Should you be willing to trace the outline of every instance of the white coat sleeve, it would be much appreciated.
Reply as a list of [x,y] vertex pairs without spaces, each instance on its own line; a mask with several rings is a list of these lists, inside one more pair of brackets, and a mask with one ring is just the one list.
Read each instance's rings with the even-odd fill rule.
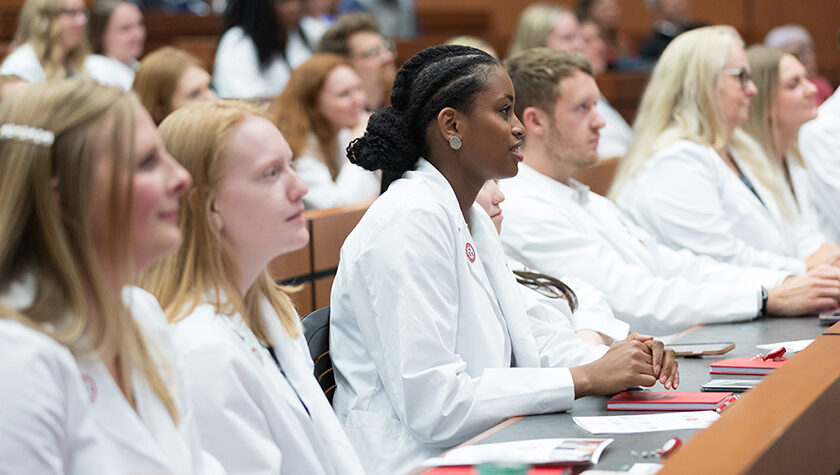
[[282,465],[282,456],[259,404],[262,399],[271,396],[261,393],[259,376],[238,353],[238,348],[230,347],[223,343],[207,341],[181,353],[181,363],[185,376],[185,386],[190,398],[198,425],[202,446],[230,473],[275,474],[280,472]]
[[[596,289],[586,282],[577,278],[564,276],[561,280],[569,286],[575,292],[578,302],[578,307],[571,316],[572,327],[576,332],[582,330],[590,330],[598,332],[609,337],[615,341],[621,340],[627,337],[629,333],[629,324],[615,317],[604,294]],[[563,302],[558,302],[554,298],[553,305],[568,305]],[[540,300],[544,302],[549,299],[540,296]]]
[[[549,206],[531,206],[531,213],[508,213],[501,235],[508,254],[529,266],[549,275],[572,275],[585,281],[604,294],[617,317],[629,323],[632,329],[659,334],[682,329],[698,323],[727,322],[754,318],[759,310],[759,285],[706,282],[693,282],[683,277],[664,278],[639,265],[629,263],[608,243],[579,229],[578,225],[568,216],[560,215]],[[512,242],[528,243],[518,247],[510,246]]]
[[637,195],[632,197],[633,206],[629,205],[624,196],[619,198],[618,204],[640,226],[653,234],[662,243],[674,248],[686,248],[697,254],[706,255],[719,261],[742,265],[801,271],[804,266],[799,259],[757,249],[751,246],[732,231],[715,184],[718,179],[704,162],[705,158],[697,156],[698,151],[691,149],[676,150],[665,160],[658,160],[655,171],[644,170],[638,178],[642,186],[635,187]]
[[347,162],[343,165],[335,181],[333,181],[327,166],[318,158],[304,155],[294,161],[294,169],[308,187],[308,191],[303,199],[307,209],[323,209],[352,204],[372,200],[378,196],[380,185],[379,175]]
[[[807,165],[807,173],[815,207],[819,216],[823,231],[832,242],[840,242],[840,206],[836,206],[840,201],[840,120],[829,120],[832,110],[823,111],[830,115],[825,120],[822,116],[823,112],[821,108],[821,116],[801,127],[799,145]],[[840,95],[829,100],[833,101],[840,100]]]
[[580,339],[571,326],[571,310],[564,299],[555,299],[554,305],[547,302],[537,296],[536,292],[522,285],[518,286],[523,299],[540,356],[540,367],[574,367],[590,363],[602,357],[609,348],[603,345],[596,347],[591,345]]
[[682,276],[693,282],[714,282],[721,283],[728,282],[744,284],[749,283],[770,288],[778,285],[795,272],[758,267],[742,266],[719,261],[705,255],[698,255],[687,249],[676,250],[660,244],[644,230],[629,222],[625,222],[626,227],[659,256],[659,261],[661,268],[661,275],[665,277],[675,277]]
[[97,454],[96,428],[91,413],[90,399],[82,383],[82,378],[75,361],[67,350],[56,351],[57,344],[41,334],[31,339],[34,331],[10,322],[4,322],[0,339],[0,430],[0,474],[62,474],[105,473],[109,469],[101,463],[102,454]]
[[265,98],[274,96],[278,89],[277,85],[270,84],[261,70],[257,52],[251,39],[238,28],[232,28],[222,36],[214,59],[213,83],[219,96],[225,98]]
[[574,390],[568,368],[486,368],[480,376],[472,376],[466,372],[466,364],[456,351],[456,338],[459,321],[459,307],[459,282],[454,259],[459,257],[448,238],[455,233],[452,223],[438,212],[417,209],[392,216],[370,235],[346,276],[353,285],[347,297],[365,343],[369,349],[394,410],[414,439],[423,444],[440,447],[451,447],[514,415],[556,412],[570,409],[574,398]]

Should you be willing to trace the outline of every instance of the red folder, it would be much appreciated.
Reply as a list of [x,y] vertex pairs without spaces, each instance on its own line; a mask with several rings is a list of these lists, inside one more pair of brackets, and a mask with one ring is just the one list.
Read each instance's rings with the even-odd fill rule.
[[671,411],[715,410],[726,405],[732,397],[734,393],[692,392],[660,392],[638,391],[627,391],[619,394],[607,401],[607,410]]
[[764,375],[768,374],[783,364],[788,359],[786,358],[764,360],[761,358],[742,357],[738,358],[733,358],[712,362],[709,366],[711,374],[732,374],[755,375]]

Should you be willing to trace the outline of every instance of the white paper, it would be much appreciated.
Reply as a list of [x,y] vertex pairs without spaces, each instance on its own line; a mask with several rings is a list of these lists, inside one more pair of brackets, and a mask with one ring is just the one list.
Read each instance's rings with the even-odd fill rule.
[[603,451],[614,439],[590,438],[579,438],[577,439],[538,439],[486,444],[471,445],[453,449],[438,457],[429,459],[423,462],[422,466],[467,465],[475,465],[488,462],[526,463],[531,464],[560,463],[578,464],[597,463]]
[[573,417],[574,422],[584,429],[593,434],[616,434],[649,432],[690,429],[702,429],[707,427],[719,418],[719,414],[714,411],[687,411],[685,412],[667,412],[660,414],[627,415],[580,417]]
[[785,355],[794,353],[801,351],[814,341],[812,338],[807,340],[798,340],[764,344],[756,345],[757,348],[764,350],[771,351],[783,346],[787,349]]
[[652,475],[657,473],[663,468],[663,464],[653,463],[636,463],[626,472],[631,474],[646,475]]

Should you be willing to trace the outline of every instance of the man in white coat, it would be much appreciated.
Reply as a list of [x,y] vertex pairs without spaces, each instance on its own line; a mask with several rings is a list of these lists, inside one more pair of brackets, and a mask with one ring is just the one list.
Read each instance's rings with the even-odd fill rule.
[[747,320],[767,314],[798,315],[836,306],[840,291],[840,276],[835,268],[821,267],[803,276],[789,276],[786,272],[768,269],[740,267],[720,263],[684,250],[676,251],[659,244],[653,237],[623,218],[613,203],[571,178],[573,173],[596,162],[600,130],[605,124],[595,107],[600,95],[587,60],[581,54],[536,48],[505,61],[516,91],[516,112],[529,132],[523,149],[524,161],[516,177],[501,182],[500,187],[507,197],[505,210],[507,222],[501,234],[506,253],[524,264],[551,275],[573,276],[584,280],[605,294],[616,316],[629,323],[634,330],[656,333],[675,331],[697,323]]
[[799,135],[799,146],[806,163],[812,199],[817,211],[820,229],[831,242],[840,242],[840,185],[840,88],[820,106],[818,117],[802,126]]

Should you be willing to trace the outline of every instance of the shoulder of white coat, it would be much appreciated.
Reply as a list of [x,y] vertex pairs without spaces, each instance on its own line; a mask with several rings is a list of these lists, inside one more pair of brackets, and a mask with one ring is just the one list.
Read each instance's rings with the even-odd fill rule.
[[[0,317],[0,373],[4,369],[14,371],[30,372],[35,370],[37,362],[41,362],[51,371],[56,371],[60,373],[73,372],[78,372],[78,365],[74,357],[67,347],[58,342],[48,335],[35,329],[16,321]],[[1,362],[8,362],[8,365]]]
[[123,291],[123,300],[130,310],[132,314],[139,324],[145,328],[156,328],[169,326],[166,317],[156,297],[142,288],[135,286],[127,286]]
[[214,306],[205,303],[198,306],[187,315],[172,325],[171,336],[178,352],[182,354],[209,348],[226,349],[235,349],[237,336],[233,327],[229,322],[224,321],[228,316],[216,312]]
[[[680,140],[661,149],[652,155],[636,177],[655,177],[654,182],[662,182],[662,176],[673,172],[690,171],[694,173],[718,173],[720,167],[725,165],[717,153],[711,146],[699,144],[688,140]],[[653,185],[656,183],[646,183],[646,185]]]

